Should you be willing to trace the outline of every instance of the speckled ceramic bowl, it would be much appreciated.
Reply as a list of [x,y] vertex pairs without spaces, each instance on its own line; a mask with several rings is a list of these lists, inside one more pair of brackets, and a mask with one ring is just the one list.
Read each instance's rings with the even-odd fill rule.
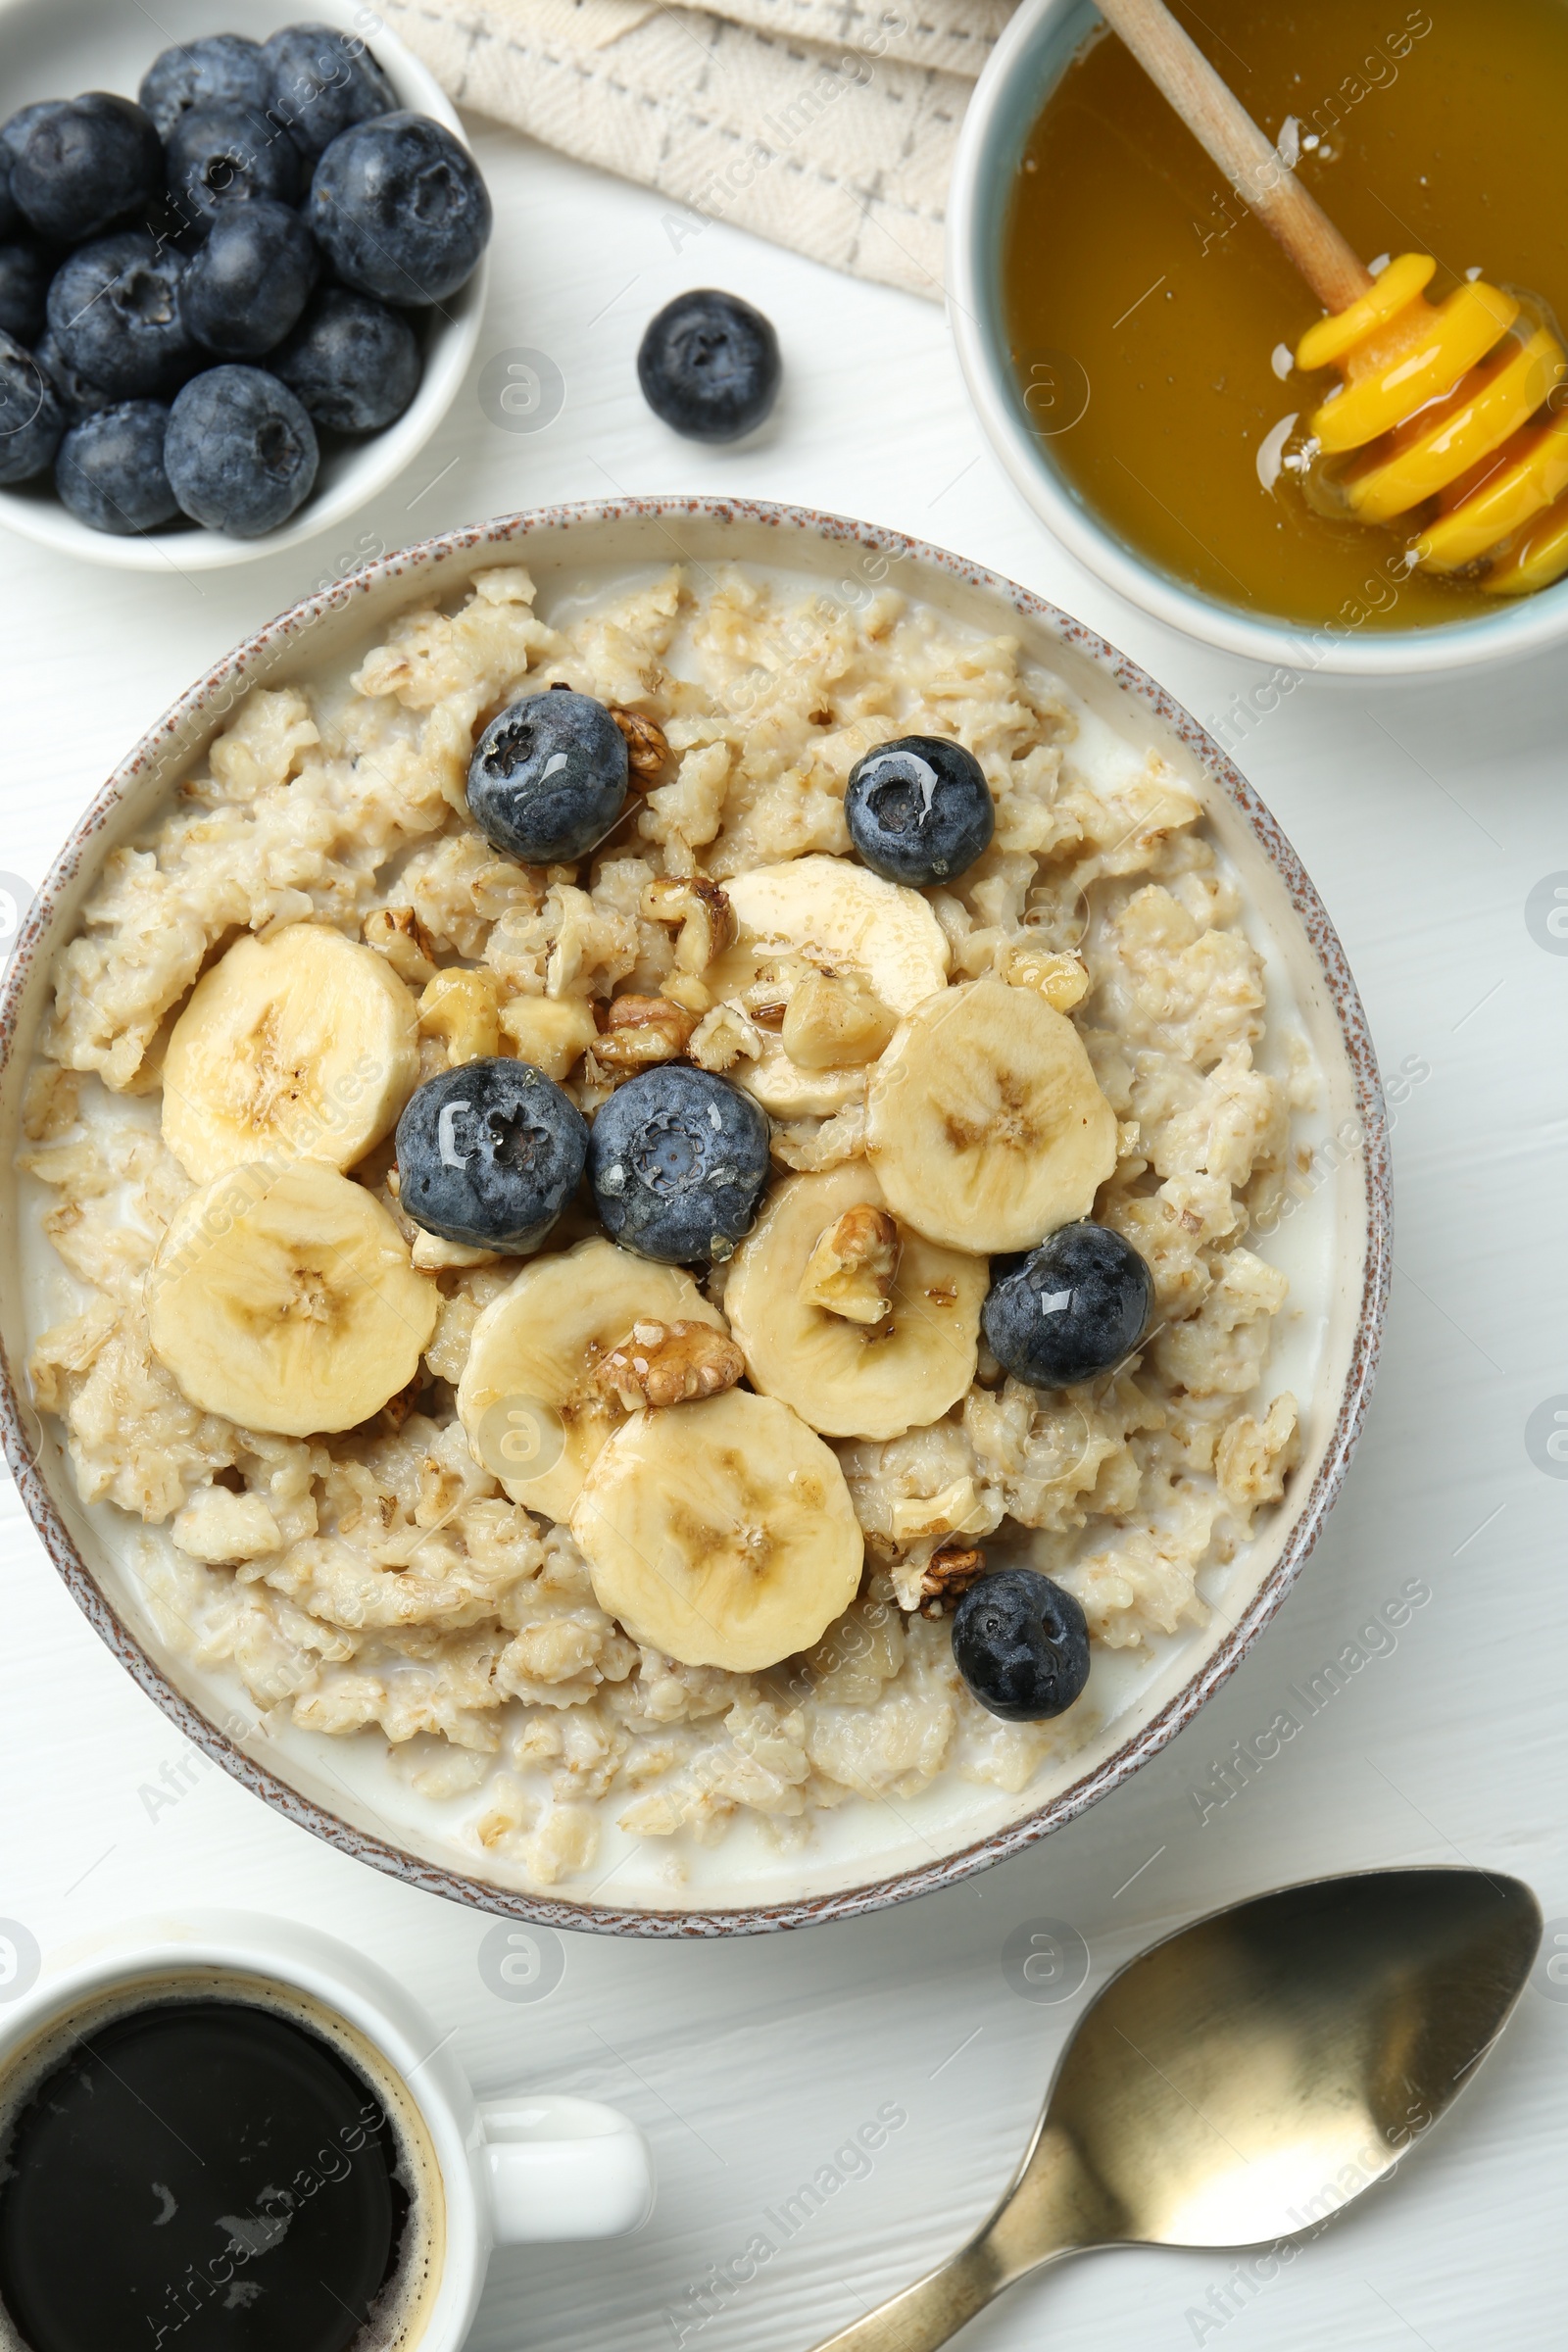
[[[344,521],[401,473],[439,426],[462,388],[481,331],[489,257],[485,256],[466,284],[444,304],[433,308],[423,327],[424,373],[409,410],[383,432],[355,441],[333,438],[309,500],[284,525],[254,539],[238,539],[183,521],[145,535],[119,536],[95,531],[72,514],[54,494],[52,477],[0,491],[0,526],[79,560],[119,568],[182,573],[234,566],[273,554]],[[0,7],[0,121],[30,101],[98,87],[133,96],[146,70],[164,47],[226,30],[264,41],[284,24],[325,23],[369,40],[404,107],[431,116],[463,139],[461,119],[427,70],[356,0],[158,0],[158,8],[106,8],[101,0],[6,0]]]
[[1384,1108],[1363,1011],[1333,926],[1289,844],[1243,776],[1190,716],[1119,652],[1036,596],[952,555],[857,522],[776,507],[669,499],[541,510],[456,532],[381,561],[287,612],[218,664],[143,739],[90,806],[27,915],[0,999],[0,1165],[13,1166],[23,1087],[49,993],[49,968],[112,850],[140,833],[251,684],[281,684],[357,654],[412,599],[456,594],[484,565],[521,560],[533,569],[544,614],[684,559],[700,569],[733,560],[859,604],[891,584],[981,633],[1013,633],[1077,702],[1084,727],[1106,722],[1139,754],[1156,749],[1204,802],[1211,837],[1243,889],[1250,932],[1263,955],[1271,1013],[1303,1029],[1322,1074],[1318,1108],[1298,1118],[1295,1142],[1312,1153],[1304,1200],[1262,1247],[1291,1276],[1296,1314],[1283,1320],[1270,1377],[1294,1389],[1302,1406],[1303,1455],[1284,1499],[1228,1565],[1202,1573],[1209,1619],[1108,1683],[1099,1728],[1068,1761],[1048,1764],[1021,1796],[945,1779],[909,1802],[850,1804],[828,1816],[804,1850],[786,1854],[742,1822],[717,1848],[693,1851],[686,1885],[674,1888],[641,1845],[602,1858],[589,1892],[541,1895],[513,1867],[461,1848],[441,1808],[389,1770],[379,1735],[337,1740],[290,1730],[264,1733],[238,1683],[194,1668],[163,1642],[127,1553],[132,1524],[76,1497],[55,1421],[40,1422],[17,1384],[26,1351],[27,1225],[19,1179],[0,1186],[0,1418],[7,1454],[49,1557],[96,1630],[180,1730],[270,1804],[348,1853],[453,1900],[560,1926],[643,1936],[759,1933],[879,1907],[959,1880],[1036,1840],[1108,1792],[1189,1722],[1261,1633],[1309,1555],[1359,1436],[1378,1348],[1389,1280],[1390,1195]]

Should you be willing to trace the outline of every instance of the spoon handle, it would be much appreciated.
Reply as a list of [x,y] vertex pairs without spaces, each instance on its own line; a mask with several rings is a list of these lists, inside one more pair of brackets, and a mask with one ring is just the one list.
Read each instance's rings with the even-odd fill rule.
[[988,2221],[971,2240],[926,2277],[815,2348],[817,2352],[936,2352],[1002,2290],[1033,2269],[1093,2245],[1111,2241],[1118,2233],[1089,2184],[1069,2141],[1048,2123],[1040,2128],[1012,2183]]
[[966,2245],[929,2275],[818,2346],[815,2352],[935,2352],[1010,2281],[1014,2273],[999,2260],[985,2235]]

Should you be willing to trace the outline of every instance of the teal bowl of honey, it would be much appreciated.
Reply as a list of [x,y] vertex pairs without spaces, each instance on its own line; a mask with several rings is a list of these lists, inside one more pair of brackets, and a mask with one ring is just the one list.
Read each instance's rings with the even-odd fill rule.
[[[1086,0],[1023,0],[977,85],[958,142],[948,211],[948,307],[964,378],[990,443],[1036,513],[1085,564],[1133,603],[1207,644],[1298,671],[1397,678],[1514,658],[1568,638],[1568,579],[1517,598],[1490,594],[1477,576],[1411,569],[1399,538],[1314,503],[1289,457],[1325,385],[1296,368],[1293,353],[1320,313],[1287,260]],[[1436,257],[1435,297],[1480,277],[1526,287],[1568,319],[1568,254],[1555,176],[1568,106],[1568,7],[1560,0],[1454,0],[1442,10],[1326,0],[1202,0],[1202,16],[1176,0],[1173,12],[1373,270],[1413,249]]]

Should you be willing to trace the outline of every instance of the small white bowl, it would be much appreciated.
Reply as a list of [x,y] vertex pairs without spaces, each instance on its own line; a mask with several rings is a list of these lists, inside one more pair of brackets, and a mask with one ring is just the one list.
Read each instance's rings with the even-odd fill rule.
[[[472,358],[482,319],[488,264],[486,255],[466,284],[433,314],[424,337],[424,368],[418,392],[406,414],[384,432],[325,451],[312,497],[283,527],[252,539],[239,539],[194,525],[124,538],[92,530],[61,505],[50,477],[0,492],[0,525],[42,545],[100,564],[142,571],[215,569],[259,560],[317,535],[356,512],[398,475],[436,430],[455,399]],[[107,11],[100,0],[14,0],[0,7],[0,121],[36,98],[71,97],[92,87],[134,97],[144,73],[165,47],[227,31],[261,40],[296,22],[325,23],[358,35],[368,12],[354,0],[161,0],[156,17],[139,8]],[[430,116],[463,139],[461,120],[432,76],[389,31],[376,29],[370,44],[404,107]]]
[[1024,0],[994,49],[968,106],[956,154],[948,202],[947,277],[949,317],[967,388],[991,446],[1033,510],[1081,562],[1134,605],[1208,645],[1290,670],[1364,678],[1407,678],[1512,660],[1568,638],[1568,581],[1518,601],[1500,600],[1495,613],[1439,628],[1361,633],[1251,616],[1200,594],[1143,559],[1103,522],[1052,463],[1047,444],[1031,425],[1009,365],[1000,268],[1006,213],[1027,139],[1047,95],[1100,19],[1090,0]]

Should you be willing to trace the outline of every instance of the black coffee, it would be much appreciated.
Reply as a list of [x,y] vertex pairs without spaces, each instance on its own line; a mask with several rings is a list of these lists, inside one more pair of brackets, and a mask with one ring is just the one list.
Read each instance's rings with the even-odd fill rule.
[[394,2172],[399,2150],[385,2111],[368,2084],[325,2039],[283,2014],[228,1998],[170,1998],[118,2016],[84,2037],[31,2091],[10,2131],[0,2181],[0,2304],[30,2352],[345,2352],[394,2271],[409,2199]]

